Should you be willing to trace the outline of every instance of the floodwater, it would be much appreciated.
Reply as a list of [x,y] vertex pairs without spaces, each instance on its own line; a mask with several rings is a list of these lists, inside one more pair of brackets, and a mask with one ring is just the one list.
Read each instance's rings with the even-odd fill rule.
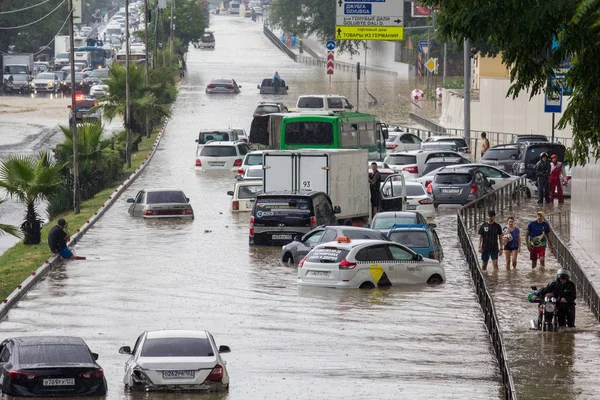
[[[98,353],[109,383],[109,399],[225,398],[230,399],[431,399],[498,399],[503,397],[497,365],[456,234],[455,210],[440,211],[437,217],[438,231],[444,247],[447,283],[437,286],[420,285],[367,291],[299,288],[296,283],[297,270],[279,262],[280,247],[248,247],[248,214],[230,214],[227,192],[234,184],[233,174],[198,173],[194,169],[197,130],[227,126],[248,128],[256,104],[273,98],[259,95],[256,85],[277,70],[288,83],[291,92],[284,101],[289,105],[299,93],[326,93],[327,79],[324,71],[296,64],[273,47],[257,25],[248,20],[216,15],[211,23],[217,40],[215,50],[190,50],[187,62],[189,75],[183,85],[167,131],[151,163],[133,185],[77,245],[77,252],[88,260],[67,263],[51,272],[0,324],[1,338],[22,335],[60,334],[81,336]],[[230,393],[221,396],[124,393],[122,381],[126,356],[117,354],[121,345],[132,345],[144,330],[177,328],[206,329],[212,332],[218,344],[230,345],[232,353],[224,355],[231,378]],[[190,199],[197,219],[186,223],[132,219],[128,216],[126,199],[135,195],[140,188],[181,187]],[[234,77],[243,88],[240,96],[205,96],[204,87],[213,77]],[[407,85],[390,76],[369,75],[373,93],[392,93]],[[335,92],[352,96],[352,74],[335,73]],[[390,107],[388,119],[402,114],[402,106]]]
[[[496,218],[497,222],[504,226],[508,217],[512,215],[516,218],[515,225],[521,230],[522,251],[519,255],[517,269],[507,270],[504,258],[500,257],[498,270],[493,270],[490,260],[486,274],[489,288],[495,303],[519,399],[586,399],[597,398],[600,385],[596,379],[597,361],[600,356],[600,332],[594,316],[583,300],[576,301],[576,329],[556,333],[530,330],[529,321],[537,317],[537,304],[527,302],[527,294],[532,292],[531,286],[543,287],[555,279],[557,270],[561,267],[548,248],[546,252],[546,267],[542,269],[538,260],[537,268],[532,270],[528,252],[524,243],[528,221],[534,220],[537,210],[543,210],[547,215],[570,209],[570,199],[566,199],[565,205],[546,205],[542,207],[533,200],[528,201]],[[477,240],[474,232],[473,241]]]

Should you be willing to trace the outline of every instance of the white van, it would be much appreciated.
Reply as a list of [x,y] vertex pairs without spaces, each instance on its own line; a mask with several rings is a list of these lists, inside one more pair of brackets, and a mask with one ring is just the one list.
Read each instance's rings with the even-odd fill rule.
[[296,112],[319,110],[326,111],[342,112],[352,110],[354,107],[349,102],[345,96],[337,95],[303,95],[298,98],[295,109]]
[[252,210],[255,200],[257,194],[262,193],[263,185],[261,180],[252,180],[250,181],[240,181],[236,182],[233,190],[226,193],[232,197],[230,210],[233,212],[249,212]]

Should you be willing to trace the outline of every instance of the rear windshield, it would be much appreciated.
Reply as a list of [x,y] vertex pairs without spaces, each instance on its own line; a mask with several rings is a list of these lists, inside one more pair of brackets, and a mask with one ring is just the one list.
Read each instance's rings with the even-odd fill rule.
[[541,135],[537,136],[518,136],[513,139],[513,142],[519,143],[528,141],[531,142],[538,141],[542,141],[547,142],[548,140],[549,139],[545,136]]
[[163,191],[159,192],[147,192],[147,204],[173,203],[187,203],[187,199],[181,191]]
[[324,108],[324,103],[323,98],[317,97],[302,97],[298,100],[297,107],[298,108],[314,108],[319,109]]
[[425,195],[425,191],[422,185],[418,184],[420,185],[407,185],[406,188],[406,195],[409,196],[420,196]]
[[211,82],[211,84],[231,85],[233,85],[233,81],[228,79],[213,79]]
[[403,165],[416,164],[416,156],[414,155],[390,155],[385,158],[384,162],[388,164],[389,165]]
[[199,143],[202,144],[206,144],[207,142],[212,140],[217,141],[229,141],[233,140],[230,137],[229,133],[225,132],[220,132],[216,131],[214,132],[200,132],[199,137]]
[[560,146],[530,146],[525,148],[526,150],[525,163],[537,163],[538,160],[540,160],[540,154],[546,152],[550,156],[556,153],[561,161],[564,157],[564,147]]
[[95,101],[93,100],[77,100],[76,103],[76,109],[86,108],[90,109],[95,106]]
[[245,163],[244,164],[248,166],[253,166],[262,165],[263,161],[263,154],[248,154],[245,159]]
[[257,194],[261,193],[262,191],[262,185],[258,185],[254,186],[240,186],[238,192],[238,199],[246,199],[255,198]]
[[381,232],[366,230],[351,230],[347,231],[343,231],[343,235],[351,239],[361,239],[382,240],[386,240],[386,238]]
[[445,173],[438,173],[434,178],[434,182],[440,184],[467,184],[471,182],[472,178],[470,174],[449,173],[443,174]]
[[438,142],[450,142],[455,144],[456,146],[461,147],[468,147],[464,139],[456,138],[446,138],[438,140]]
[[510,157],[514,155],[516,157],[518,149],[514,148],[499,148],[495,149],[490,147],[484,154],[480,160],[492,160],[496,161],[501,160],[510,160]]
[[416,224],[415,218],[410,216],[400,217],[389,216],[391,217],[385,217],[377,218],[374,220],[372,228],[375,229],[391,229],[393,225],[399,225]]
[[333,144],[333,125],[329,122],[290,122],[285,125],[285,143],[291,145],[299,144],[316,145],[329,145]]
[[272,216],[279,214],[295,213],[308,215],[311,212],[310,207],[310,202],[308,198],[300,197],[291,197],[279,196],[277,197],[264,197],[258,198],[255,205],[256,213],[256,217],[260,218]]
[[55,344],[50,345],[28,345],[19,347],[19,360],[22,365],[31,364],[36,364],[59,365],[73,363],[94,363],[91,355],[87,347],[81,345]]
[[211,145],[203,147],[200,153],[200,156],[219,157],[234,157],[237,155],[236,151],[235,146],[209,146]]
[[203,42],[213,42],[215,40],[213,35],[211,34],[204,34],[201,40]]
[[389,238],[393,241],[411,248],[426,248],[430,247],[430,243],[429,238],[426,232],[420,231],[408,230],[403,231],[394,231],[389,234]]
[[251,179],[249,178],[259,179],[263,179],[264,177],[264,170],[261,168],[247,168],[244,174],[244,178]]
[[334,247],[324,247],[312,250],[307,256],[307,261],[311,262],[330,263],[338,263],[345,259],[349,252],[348,250],[338,248]]
[[158,338],[154,339],[147,339],[144,343],[141,354],[142,357],[201,357],[214,356],[214,352],[212,346],[207,338]]
[[277,106],[273,105],[260,105],[262,106],[258,106],[255,112],[258,113],[265,113],[263,114],[272,113],[277,113],[279,112],[279,108]]

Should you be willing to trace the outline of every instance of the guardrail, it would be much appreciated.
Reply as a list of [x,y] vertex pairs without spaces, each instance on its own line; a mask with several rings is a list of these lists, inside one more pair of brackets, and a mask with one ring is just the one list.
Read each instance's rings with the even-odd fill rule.
[[478,254],[473,247],[468,230],[459,210],[457,217],[458,234],[462,249],[468,264],[476,293],[484,315],[485,324],[491,340],[494,351],[502,376],[502,383],[504,390],[504,398],[508,400],[517,400],[516,391],[508,360],[493,300],[488,289],[479,265]]
[[484,315],[485,324],[501,371],[505,400],[517,400],[513,377],[511,373],[499,322],[492,297],[489,291],[479,263],[479,254],[475,249],[471,240],[470,231],[486,220],[488,210],[493,210],[499,213],[507,209],[511,210],[515,207],[519,207],[526,194],[526,176],[522,176],[513,182],[494,191],[462,207],[457,213],[457,227],[460,244],[466,259],[477,296]]
[[584,270],[560,237],[555,232],[554,226],[565,224],[570,226],[570,215],[562,212],[561,213],[551,214],[546,217],[552,228],[550,234],[554,254],[562,267],[567,269],[572,272],[572,279],[576,286],[579,293],[578,299],[583,299],[595,316],[597,321],[600,321],[600,297],[595,287],[588,277]]
[[263,25],[263,31],[264,33],[267,37],[272,42],[279,48],[289,56],[292,60],[297,61],[297,55],[291,50],[283,43],[281,41],[268,27],[266,23],[264,24]]

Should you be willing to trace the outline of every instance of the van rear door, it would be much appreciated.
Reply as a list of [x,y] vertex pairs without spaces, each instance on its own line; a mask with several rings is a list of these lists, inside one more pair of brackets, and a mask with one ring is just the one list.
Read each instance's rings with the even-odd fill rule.
[[294,173],[295,169],[294,166],[295,158],[290,154],[269,154],[268,152],[264,154],[263,163],[264,173],[263,184],[264,192],[285,191],[291,191],[295,190],[296,182],[297,180]]
[[314,155],[298,154],[297,156],[298,178],[296,190],[300,190],[321,191],[327,194],[329,193],[329,157],[325,154]]

